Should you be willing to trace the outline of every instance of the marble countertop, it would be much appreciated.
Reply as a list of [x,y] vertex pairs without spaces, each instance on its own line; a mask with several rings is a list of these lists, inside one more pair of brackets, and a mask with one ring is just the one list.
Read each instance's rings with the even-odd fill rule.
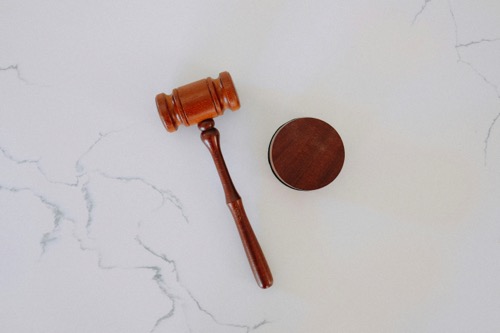
[[[136,332],[500,332],[500,2],[496,1],[263,1],[148,1],[109,2],[5,1],[0,7],[0,331],[57,333]],[[231,72],[241,99],[241,110],[216,119],[227,164],[274,275],[274,287],[261,291],[254,281],[212,161],[195,128],[180,128],[174,135],[164,131],[153,102],[156,94],[226,70]],[[277,127],[295,117],[316,117],[331,123],[345,140],[346,160],[342,172],[332,184],[315,192],[298,192],[283,186],[273,175],[267,160],[268,143]]]

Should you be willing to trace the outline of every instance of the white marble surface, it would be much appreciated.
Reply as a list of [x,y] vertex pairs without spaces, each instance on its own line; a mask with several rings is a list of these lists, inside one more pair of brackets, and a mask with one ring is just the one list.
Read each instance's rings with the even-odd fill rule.
[[[6,332],[390,332],[500,332],[500,2],[494,0],[472,1],[240,1],[145,1],[110,2],[17,1],[3,0],[0,7],[0,332]],[[153,99],[157,93],[208,76],[215,76],[222,70],[231,71],[240,95],[242,110],[216,119],[227,163],[274,274],[275,286],[261,291],[254,282],[210,156],[199,140],[197,128],[183,128],[171,135],[162,128]],[[268,143],[278,125],[298,116],[318,117],[332,124],[343,135],[347,157],[342,173],[333,184],[316,192],[296,192],[281,185],[271,173],[266,156]]]

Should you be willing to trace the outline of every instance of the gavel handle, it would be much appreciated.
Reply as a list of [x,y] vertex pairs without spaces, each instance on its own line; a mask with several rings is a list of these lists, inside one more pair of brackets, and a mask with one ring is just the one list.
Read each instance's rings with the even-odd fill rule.
[[224,190],[227,204],[233,216],[250,265],[258,285],[264,289],[270,287],[273,283],[273,278],[271,272],[261,248],[246,215],[241,198],[235,188],[228,171],[220,148],[220,138],[219,131],[215,128],[213,118],[199,122],[198,126],[202,132],[201,139],[210,152],[213,159]]

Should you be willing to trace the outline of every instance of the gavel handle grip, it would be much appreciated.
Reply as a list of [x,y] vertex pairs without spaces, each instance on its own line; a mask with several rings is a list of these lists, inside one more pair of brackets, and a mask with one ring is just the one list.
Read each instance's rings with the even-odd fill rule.
[[228,171],[220,148],[220,139],[219,131],[213,127],[213,120],[209,119],[199,124],[199,128],[202,130],[201,139],[210,152],[222,183],[226,198],[226,202],[233,216],[251,268],[258,285],[262,288],[269,288],[273,283],[273,277],[264,255],[247,217],[243,205],[241,198],[235,188]]

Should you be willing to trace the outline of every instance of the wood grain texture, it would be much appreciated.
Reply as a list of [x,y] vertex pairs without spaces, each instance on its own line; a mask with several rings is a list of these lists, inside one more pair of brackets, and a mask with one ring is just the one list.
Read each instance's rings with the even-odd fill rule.
[[273,283],[273,277],[265,257],[248,219],[241,198],[235,188],[225,163],[220,147],[220,137],[219,132],[214,126],[214,122],[211,118],[200,123],[198,126],[202,132],[201,139],[210,152],[213,159],[224,190],[227,204],[233,216],[251,268],[258,285],[262,288],[269,288]]
[[223,114],[226,109],[230,109],[234,111],[238,110],[240,106],[239,99],[232,78],[228,72],[220,72],[218,79],[206,78],[174,89],[171,95],[161,93],[156,96],[156,102],[159,114],[168,132],[175,132],[181,124],[187,126],[195,125],[204,120],[216,117]]
[[273,283],[272,274],[245,212],[241,198],[235,188],[228,171],[220,147],[220,137],[219,132],[214,126],[213,118],[223,114],[226,109],[238,110],[241,105],[232,79],[228,72],[222,72],[217,79],[207,78],[174,89],[171,95],[161,93],[156,96],[156,102],[159,114],[168,132],[175,132],[181,124],[187,126],[197,124],[201,132],[201,139],[209,150],[213,159],[223,187],[227,203],[235,222],[253,273],[258,284],[262,288],[269,288]]
[[334,128],[324,121],[313,118],[298,118],[282,125],[275,133],[270,143],[268,155],[271,168],[278,179],[284,184],[296,190],[313,190],[321,188],[331,183],[341,171],[345,157],[344,145],[340,136]]

